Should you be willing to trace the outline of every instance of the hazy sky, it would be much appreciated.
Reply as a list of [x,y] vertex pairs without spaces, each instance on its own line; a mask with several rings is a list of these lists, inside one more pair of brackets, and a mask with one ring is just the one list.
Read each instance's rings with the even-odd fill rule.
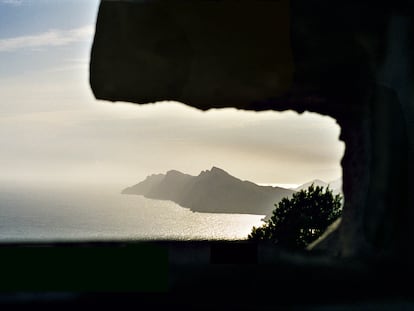
[[300,184],[316,178],[330,181],[341,176],[340,160],[344,151],[344,144],[338,140],[339,128],[333,119],[309,113],[299,114],[292,112],[263,112],[257,113],[227,109],[204,112],[174,102],[160,103],[142,106],[125,103],[113,103],[94,100],[88,81],[88,62],[99,0],[0,0],[0,159],[1,181],[78,181],[97,182],[108,181],[128,185],[139,181],[147,175],[175,169],[191,174],[197,174],[202,170],[217,166],[240,178],[262,183]]

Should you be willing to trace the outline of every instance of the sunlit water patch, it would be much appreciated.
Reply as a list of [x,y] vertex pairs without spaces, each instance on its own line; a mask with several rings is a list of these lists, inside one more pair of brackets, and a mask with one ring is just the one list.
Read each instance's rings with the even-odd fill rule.
[[121,195],[119,189],[92,187],[59,188],[55,187],[20,187],[3,186],[0,190],[0,241],[45,241],[68,240],[151,240],[155,239],[194,240],[207,239],[212,240],[223,239],[230,240],[245,239],[253,226],[260,226],[263,216],[259,215],[203,213],[193,212],[169,201],[150,200],[141,196],[127,195]]

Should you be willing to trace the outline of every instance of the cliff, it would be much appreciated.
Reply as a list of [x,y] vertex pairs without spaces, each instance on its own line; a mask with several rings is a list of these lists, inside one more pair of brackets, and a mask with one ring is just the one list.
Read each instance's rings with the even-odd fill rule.
[[188,175],[174,170],[169,171],[165,174],[160,174],[148,176],[145,180],[133,186],[127,188],[122,191],[123,194],[127,194],[142,195],[148,198],[162,200],[170,200],[182,206],[198,212],[231,213],[257,214],[260,215],[270,215],[274,208],[274,204],[278,202],[284,197],[289,197],[295,191],[278,187],[266,186],[260,186],[254,183],[248,181],[244,181],[232,176],[220,168],[214,167],[210,170],[203,171],[197,176]]

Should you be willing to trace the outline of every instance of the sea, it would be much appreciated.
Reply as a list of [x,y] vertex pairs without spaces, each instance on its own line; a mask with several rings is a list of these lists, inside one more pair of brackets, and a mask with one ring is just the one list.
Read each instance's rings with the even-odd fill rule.
[[253,226],[261,226],[264,215],[210,213],[193,212],[170,201],[153,200],[136,195],[121,195],[122,188],[112,185],[85,184],[3,183],[0,186],[0,242],[44,242],[77,241],[184,240],[241,240],[246,239]]

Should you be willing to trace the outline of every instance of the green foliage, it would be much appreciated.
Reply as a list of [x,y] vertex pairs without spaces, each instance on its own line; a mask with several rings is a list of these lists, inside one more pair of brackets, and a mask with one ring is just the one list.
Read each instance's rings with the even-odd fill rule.
[[247,239],[256,241],[260,240],[265,241],[270,241],[286,248],[295,249],[302,249],[322,235],[328,226],[341,216],[342,208],[342,195],[333,195],[332,190],[318,186],[312,185],[307,189],[294,193],[291,199],[284,198],[277,204],[272,216],[263,226],[258,228],[254,227]]

